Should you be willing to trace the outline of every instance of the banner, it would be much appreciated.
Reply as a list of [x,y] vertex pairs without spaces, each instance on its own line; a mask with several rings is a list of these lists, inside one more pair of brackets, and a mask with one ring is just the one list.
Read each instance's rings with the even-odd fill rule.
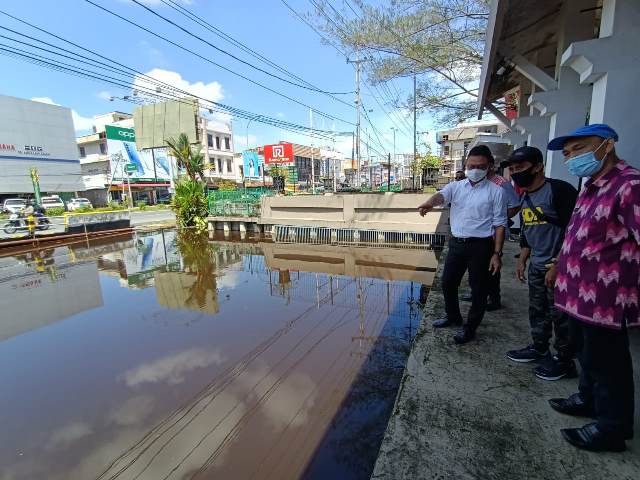
[[250,179],[255,179],[263,177],[261,171],[264,167],[264,157],[255,152],[251,151],[246,151],[242,153],[243,163],[243,174],[245,178]]
[[136,167],[130,175],[131,180],[171,180],[171,170],[166,148],[157,148],[138,151],[136,147],[134,130],[108,125],[105,128],[111,169],[114,179],[121,180],[126,177],[125,166],[130,163]]
[[280,143],[282,144],[266,145],[264,147],[264,157],[266,165],[279,164],[294,164],[293,144],[287,143]]

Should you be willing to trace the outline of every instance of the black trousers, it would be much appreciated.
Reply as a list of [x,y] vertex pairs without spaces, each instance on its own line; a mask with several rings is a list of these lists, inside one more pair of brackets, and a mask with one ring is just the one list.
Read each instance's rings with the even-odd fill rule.
[[490,300],[495,303],[499,303],[501,299],[501,295],[500,286],[501,276],[499,271],[497,274],[493,275],[490,274],[488,278],[488,295]]
[[447,318],[455,322],[462,322],[458,297],[458,289],[465,272],[468,270],[472,297],[472,301],[465,327],[475,332],[481,322],[485,312],[487,302],[489,270],[490,259],[493,253],[493,241],[491,237],[480,239],[469,239],[462,243],[453,236],[449,242],[449,249],[446,259],[442,279],[442,286],[445,303],[445,307]]
[[634,414],[634,389],[632,361],[629,349],[629,341],[626,326],[621,330],[616,330],[585,323],[571,317],[570,322],[570,332],[581,367],[579,391],[583,401],[594,406],[598,427],[603,431],[622,434],[633,432]]

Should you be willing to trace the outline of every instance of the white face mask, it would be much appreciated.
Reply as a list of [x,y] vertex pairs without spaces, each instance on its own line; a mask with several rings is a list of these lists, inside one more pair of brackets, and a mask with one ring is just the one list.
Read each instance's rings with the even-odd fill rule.
[[465,172],[467,177],[470,181],[475,183],[479,182],[485,178],[487,174],[487,170],[477,169],[467,169]]

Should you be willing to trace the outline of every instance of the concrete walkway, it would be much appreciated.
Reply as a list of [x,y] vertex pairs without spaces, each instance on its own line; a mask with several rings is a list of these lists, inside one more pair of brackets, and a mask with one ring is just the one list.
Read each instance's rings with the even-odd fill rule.
[[567,395],[577,390],[577,379],[548,382],[536,378],[532,372],[532,366],[515,364],[504,357],[507,350],[526,345],[529,341],[527,313],[528,304],[527,287],[516,280],[514,276],[516,244],[507,244],[502,285],[504,309],[486,315],[475,342],[459,347],[453,344],[451,329],[435,332],[430,323],[444,314],[444,302],[440,288],[440,267],[424,313],[423,321],[412,348],[401,386],[372,477],[376,479],[528,479],[594,479],[640,479],[640,331],[633,331],[632,342],[636,388],[636,438],[627,444],[630,450],[621,454],[598,454],[580,451],[565,443],[559,432],[560,428],[580,426],[590,420],[561,415],[553,411],[546,402],[549,398]]

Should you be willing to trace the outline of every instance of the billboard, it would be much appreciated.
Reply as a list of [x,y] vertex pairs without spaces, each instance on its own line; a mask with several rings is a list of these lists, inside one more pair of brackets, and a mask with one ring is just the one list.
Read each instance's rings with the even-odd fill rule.
[[196,99],[183,98],[179,100],[162,102],[136,107],[134,111],[135,138],[137,147],[141,150],[165,146],[167,139],[176,138],[182,133],[186,134],[191,144],[200,143],[198,128],[198,104]]
[[264,157],[256,152],[248,151],[242,152],[243,164],[243,174],[245,178],[259,178],[262,176],[261,169],[264,165]]
[[282,144],[268,145],[264,145],[264,157],[266,165],[279,164],[294,164],[293,144],[287,143],[280,143]]
[[0,172],[0,193],[24,193],[33,194],[33,187],[29,170],[36,168],[40,179],[40,190],[44,193],[84,191],[73,122],[70,109],[56,105],[0,95]]
[[107,149],[109,153],[111,170],[114,179],[120,180],[126,177],[125,169],[127,164],[135,165],[135,169],[129,177],[133,180],[171,180],[171,167],[166,148],[157,148],[138,151],[136,147],[136,139],[134,130],[110,125],[106,126]]

